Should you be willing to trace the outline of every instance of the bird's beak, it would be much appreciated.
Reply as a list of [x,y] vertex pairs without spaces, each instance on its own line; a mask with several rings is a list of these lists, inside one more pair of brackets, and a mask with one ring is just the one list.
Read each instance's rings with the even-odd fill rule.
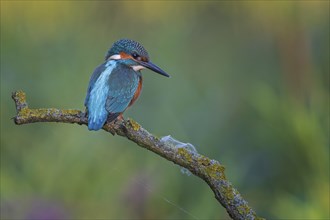
[[167,77],[170,77],[170,75],[169,75],[164,71],[156,65],[149,61],[148,62],[140,61],[139,63],[143,66],[155,72]]

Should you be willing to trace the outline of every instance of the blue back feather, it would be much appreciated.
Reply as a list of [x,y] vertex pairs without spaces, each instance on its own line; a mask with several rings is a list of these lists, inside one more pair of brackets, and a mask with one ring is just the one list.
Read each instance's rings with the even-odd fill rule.
[[87,91],[87,93],[84,104],[85,106],[86,107],[87,107],[88,99],[89,101],[90,94],[92,87],[100,75],[106,68],[105,63],[104,63],[100,65],[94,70],[94,71],[90,79]]

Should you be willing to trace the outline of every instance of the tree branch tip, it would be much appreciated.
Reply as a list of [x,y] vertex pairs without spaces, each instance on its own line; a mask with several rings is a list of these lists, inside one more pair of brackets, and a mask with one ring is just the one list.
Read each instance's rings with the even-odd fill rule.
[[23,109],[26,108],[28,108],[28,105],[26,101],[26,96],[25,92],[21,91],[23,90],[19,90],[12,93],[12,98],[14,101],[16,106],[17,114]]

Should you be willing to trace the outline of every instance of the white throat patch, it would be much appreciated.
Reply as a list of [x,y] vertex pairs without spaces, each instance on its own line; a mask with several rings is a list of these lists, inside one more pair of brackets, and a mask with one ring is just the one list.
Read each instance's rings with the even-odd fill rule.
[[135,65],[137,66],[132,66],[132,67],[134,71],[138,71],[144,69],[145,69],[145,67],[140,65]]

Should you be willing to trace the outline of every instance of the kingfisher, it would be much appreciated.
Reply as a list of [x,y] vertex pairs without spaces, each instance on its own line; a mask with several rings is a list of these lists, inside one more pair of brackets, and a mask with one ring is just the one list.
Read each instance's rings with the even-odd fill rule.
[[95,69],[90,79],[84,104],[86,108],[86,112],[88,116],[88,130],[98,130],[102,128],[106,121],[111,122],[120,117],[122,117],[123,112],[137,100],[141,92],[142,86],[142,77],[141,70],[146,68],[151,70],[164,76],[169,77],[169,75],[156,65],[151,62],[147,50],[139,43],[129,39],[120,39],[114,43],[105,56],[105,61]]

